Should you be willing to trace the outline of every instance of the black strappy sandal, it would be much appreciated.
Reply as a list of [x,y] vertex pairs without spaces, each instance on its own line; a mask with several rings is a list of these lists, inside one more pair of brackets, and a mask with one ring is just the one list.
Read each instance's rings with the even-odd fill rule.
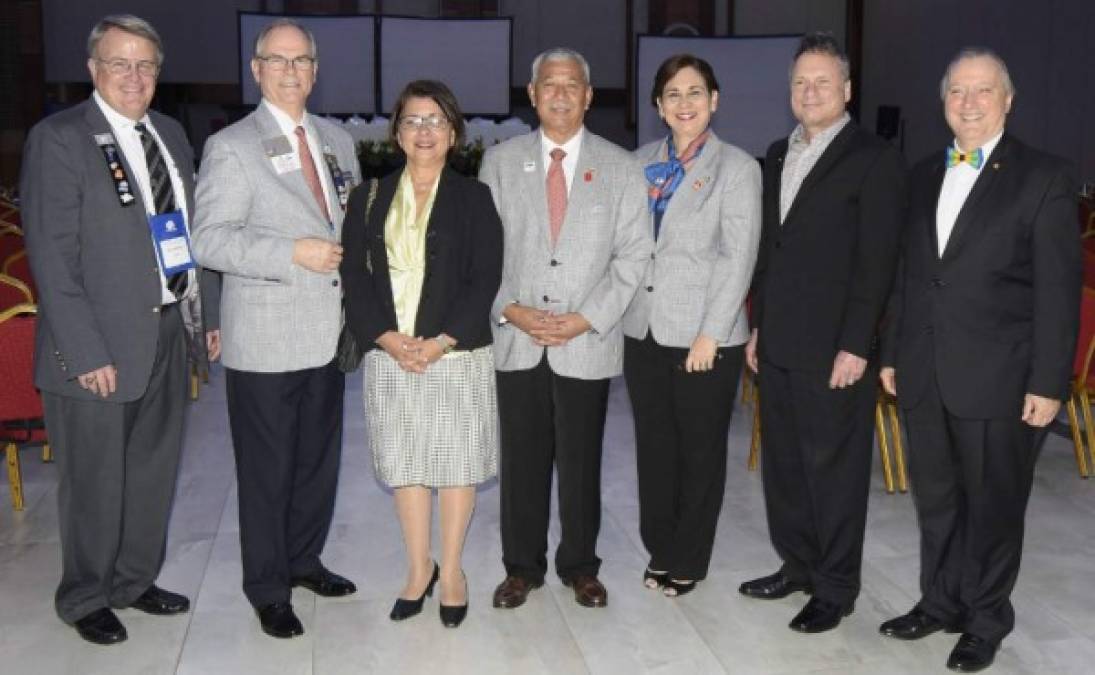
[[652,570],[648,567],[644,572],[643,577],[643,583],[645,587],[651,590],[656,590],[665,586],[668,580],[668,571],[656,571]]
[[667,578],[664,583],[663,594],[667,597],[678,597],[687,594],[696,588],[697,582],[694,580],[688,580],[682,581]]

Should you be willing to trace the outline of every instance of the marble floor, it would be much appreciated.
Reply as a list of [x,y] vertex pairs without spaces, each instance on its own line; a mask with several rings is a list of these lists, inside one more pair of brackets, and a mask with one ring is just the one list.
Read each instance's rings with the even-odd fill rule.
[[[360,411],[361,385],[357,377],[348,383],[346,437],[337,508],[324,558],[329,567],[357,581],[357,595],[325,600],[299,588],[292,597],[307,634],[284,642],[264,636],[241,592],[234,472],[220,370],[190,411],[188,430],[161,586],[188,594],[194,603],[190,614],[163,619],[128,610],[118,612],[131,637],[120,646],[89,646],[54,616],[51,597],[59,574],[55,466],[40,463],[31,449],[22,452],[28,508],[17,515],[10,510],[6,481],[0,492],[0,673],[46,675],[66,673],[318,673],[578,673],[611,674],[804,673],[863,674],[948,672],[942,666],[955,638],[939,634],[912,644],[880,638],[877,624],[909,608],[916,597],[918,539],[910,496],[885,494],[877,471],[871,493],[862,594],[854,613],[835,631],[810,637],[793,633],[785,625],[805,602],[801,594],[775,602],[750,601],[736,593],[740,581],[772,571],[778,565],[767,539],[760,476],[745,470],[750,421],[749,408],[738,409],[729,438],[730,472],[710,577],[694,593],[674,601],[643,588],[639,580],[646,560],[638,534],[631,414],[622,382],[613,383],[603,471],[604,515],[599,547],[609,598],[608,608],[593,611],[576,605],[570,592],[553,577],[517,611],[492,610],[489,595],[503,574],[499,551],[497,484],[482,487],[464,559],[470,586],[470,616],[458,630],[444,630],[437,618],[437,599],[430,599],[423,614],[399,625],[386,618],[404,575],[402,545],[390,495],[374,480]],[[1095,652],[1095,483],[1078,479],[1068,440],[1052,434],[1042,454],[1028,517],[1024,566],[1014,597],[1018,625],[998,654],[994,673],[1091,673]]]

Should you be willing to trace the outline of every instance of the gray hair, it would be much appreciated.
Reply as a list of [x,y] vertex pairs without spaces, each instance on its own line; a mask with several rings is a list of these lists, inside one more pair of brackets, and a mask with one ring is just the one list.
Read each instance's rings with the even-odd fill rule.
[[573,60],[581,66],[584,76],[587,85],[591,83],[590,76],[590,68],[586,59],[578,52],[572,49],[563,47],[553,47],[537,55],[532,63],[530,83],[535,83],[541,66],[544,62]]
[[253,59],[264,55],[261,50],[268,35],[276,29],[286,27],[291,27],[296,29],[302,33],[308,40],[310,47],[310,54],[313,58],[317,58],[317,47],[315,38],[313,33],[299,21],[286,17],[282,17],[273,21],[262,28],[254,40],[253,49]]
[[949,62],[940,83],[940,97],[945,100],[949,84],[949,79],[951,71],[960,61],[973,58],[987,58],[993,61],[998,67],[1001,73],[1002,82],[1005,92],[1009,96],[1014,96],[1016,91],[1005,62],[996,52],[989,48],[977,46],[969,46],[961,49]]
[[848,57],[832,34],[828,32],[813,32],[803,36],[795,52],[788,75],[793,75],[795,65],[800,57],[805,54],[823,54],[835,58],[839,63],[842,76],[845,81],[850,81],[850,65]]
[[155,47],[157,64],[162,65],[164,58],[162,41],[158,33],[150,23],[136,16],[128,14],[118,14],[105,16],[92,28],[87,41],[87,49],[89,58],[93,59],[97,58],[97,48],[103,37],[109,30],[116,29],[145,39],[151,42]]

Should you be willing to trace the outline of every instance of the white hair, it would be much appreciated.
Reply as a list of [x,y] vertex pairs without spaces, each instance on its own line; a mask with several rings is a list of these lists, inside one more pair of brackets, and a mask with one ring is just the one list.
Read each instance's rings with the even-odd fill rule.
[[544,62],[555,61],[564,61],[571,60],[577,62],[581,67],[587,85],[591,83],[590,76],[590,68],[588,63],[584,57],[578,52],[572,49],[563,47],[554,47],[543,52],[536,56],[532,63],[530,83],[535,83],[537,79],[540,67]]
[[996,52],[986,47],[973,46],[962,48],[949,63],[940,82],[940,97],[945,100],[949,86],[949,79],[951,71],[960,61],[973,58],[987,58],[993,61],[998,67],[1001,73],[1002,82],[1005,93],[1009,96],[1014,96],[1016,91],[1005,62]]
[[265,56],[262,52],[265,45],[265,41],[269,34],[276,29],[284,27],[291,27],[296,29],[302,33],[308,40],[310,48],[310,55],[314,58],[318,57],[316,42],[314,35],[309,29],[300,22],[288,17],[282,17],[275,20],[263,27],[256,37],[253,46],[253,58]]

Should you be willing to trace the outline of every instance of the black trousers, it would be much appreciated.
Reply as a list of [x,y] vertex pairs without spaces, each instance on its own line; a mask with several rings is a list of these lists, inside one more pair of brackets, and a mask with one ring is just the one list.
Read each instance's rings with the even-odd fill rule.
[[602,445],[609,383],[608,379],[584,380],[560,376],[551,371],[546,355],[532,370],[497,372],[497,383],[501,442],[499,464],[503,560],[507,575],[520,576],[534,582],[543,581],[547,568],[546,558],[553,462],[558,474],[558,494],[561,540],[555,555],[555,572],[563,579],[586,574],[597,575],[601,562],[595,552],[601,517],[600,488]]
[[1020,418],[1021,402],[1017,402],[1013,419],[960,419],[946,409],[937,387],[933,385],[916,407],[907,411],[910,474],[921,534],[921,599],[918,606],[931,616],[962,627],[966,631],[997,645],[1014,627],[1014,612],[1010,599],[1018,574],[1023,543],[1025,512],[1032,485],[1036,458],[1047,431],[1024,424]]
[[668,571],[671,578],[700,580],[706,578],[725,489],[728,431],[743,360],[744,346],[720,349],[712,371],[689,373],[683,368],[689,349],[661,346],[650,333],[643,341],[625,337],[624,373],[633,410],[640,505],[640,533],[653,570]]
[[175,491],[186,404],[186,361],[185,330],[177,307],[165,307],[161,315],[157,349],[147,389],[139,399],[122,403],[100,400],[84,400],[43,392],[47,432],[55,451],[58,470],[58,515],[62,556],[62,578],[55,594],[55,607],[60,618],[69,624],[104,607],[129,607],[156,579],[164,561],[168,522]]
[[873,415],[877,392],[877,366],[871,363],[858,383],[843,389],[829,389],[830,372],[786,370],[762,359],[759,376],[762,434],[762,472],[770,535],[775,549],[783,561],[783,572],[793,580],[811,583],[816,597],[849,608],[858,596],[871,467]]
[[332,363],[322,367],[282,373],[262,373],[226,369],[227,401],[236,462],[244,593],[254,607],[289,601],[291,577],[311,574],[321,568],[320,557],[333,515],[341,450],[344,376]]

